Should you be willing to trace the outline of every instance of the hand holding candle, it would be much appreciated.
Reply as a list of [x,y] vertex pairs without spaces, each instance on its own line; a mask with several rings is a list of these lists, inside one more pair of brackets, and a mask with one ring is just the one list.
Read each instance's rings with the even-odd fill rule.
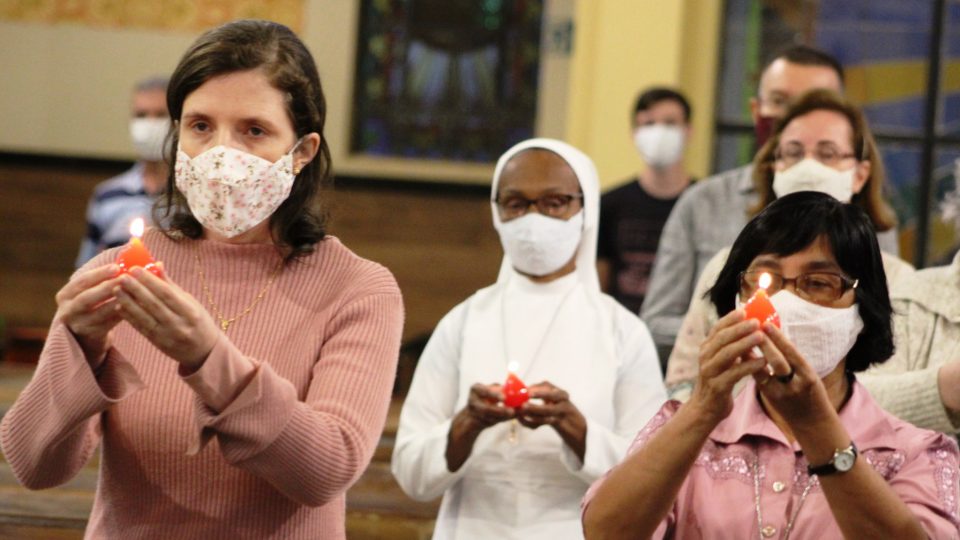
[[504,397],[504,404],[508,407],[516,409],[525,404],[529,399],[529,390],[522,380],[516,374],[517,366],[512,362],[508,368],[508,376],[503,386],[502,390]]
[[779,316],[774,307],[770,301],[766,291],[772,283],[772,276],[768,273],[764,272],[760,277],[759,282],[759,288],[744,305],[744,309],[747,319],[756,319],[762,325],[767,322],[770,322],[779,328],[780,324]]
[[131,236],[130,242],[119,252],[116,262],[119,267],[118,276],[125,273],[129,273],[132,268],[139,266],[152,273],[158,277],[162,277],[162,273],[149,251],[143,243],[141,238],[144,231],[144,220],[141,218],[137,218],[132,221],[130,228]]

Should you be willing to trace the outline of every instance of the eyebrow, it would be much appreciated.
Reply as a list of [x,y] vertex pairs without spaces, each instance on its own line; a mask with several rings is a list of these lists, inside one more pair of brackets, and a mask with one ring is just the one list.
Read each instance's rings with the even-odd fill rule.
[[202,113],[198,112],[194,112],[190,112],[184,113],[180,116],[183,121],[190,120],[209,120],[208,116]]
[[[263,117],[252,116],[237,119],[238,122],[245,125],[259,125],[263,126],[271,131],[275,131],[277,128],[276,124]],[[195,111],[191,111],[183,114],[182,116],[183,120],[197,120],[210,121],[211,117],[204,113]]]
[[[498,193],[505,195],[525,194],[527,192],[525,190],[511,187],[503,188],[498,187]],[[568,194],[567,190],[563,188],[559,187],[549,187],[544,189],[539,193],[546,194]],[[580,193],[580,190],[577,190],[577,193]]]
[[[822,259],[805,263],[802,268],[803,272],[824,271],[834,271],[843,272],[842,268],[836,263],[832,261]],[[781,270],[782,266],[778,260],[772,257],[762,256],[758,256],[755,260],[748,268],[754,268],[760,266],[770,267]]]
[[843,271],[837,263],[827,260],[816,260],[805,264],[803,267],[805,271],[822,271],[826,270],[839,271]]
[[765,266],[774,267],[778,269],[782,267],[781,266],[780,261],[772,257],[764,256],[758,256],[752,264],[750,264],[748,268],[752,268],[758,266]]

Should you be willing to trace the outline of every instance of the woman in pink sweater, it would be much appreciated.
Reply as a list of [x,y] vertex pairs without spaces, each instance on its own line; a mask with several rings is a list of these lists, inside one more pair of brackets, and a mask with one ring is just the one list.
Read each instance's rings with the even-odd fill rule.
[[68,482],[101,445],[100,481],[86,536],[90,538],[344,538],[345,490],[361,475],[375,448],[387,411],[402,327],[402,301],[394,279],[383,267],[358,257],[326,233],[316,203],[320,187],[329,176],[329,150],[322,136],[326,104],[314,62],[301,41],[286,26],[260,21],[238,21],[207,32],[186,52],[171,79],[167,98],[173,124],[169,161],[175,164],[157,220],[163,231],[148,230],[143,240],[163,267],[159,277],[138,267],[117,277],[116,249],[106,251],[79,270],[57,295],[58,310],[34,377],[1,422],[0,444],[19,482],[34,490]]

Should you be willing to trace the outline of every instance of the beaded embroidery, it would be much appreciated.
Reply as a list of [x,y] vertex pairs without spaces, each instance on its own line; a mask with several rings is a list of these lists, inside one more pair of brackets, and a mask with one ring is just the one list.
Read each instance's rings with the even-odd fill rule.
[[958,478],[957,461],[955,457],[955,450],[949,447],[957,445],[954,441],[943,438],[940,443],[927,449],[928,458],[935,464],[934,474],[937,487],[937,493],[944,509],[951,517],[955,524],[960,524],[960,515],[958,515],[958,505],[957,494]]
[[708,440],[694,463],[703,467],[705,471],[712,479],[737,479],[751,486],[754,479],[753,463],[755,458],[753,453],[745,450],[741,451],[718,447],[714,442]]
[[861,454],[867,463],[888,482],[899,472],[906,460],[905,453],[898,451],[864,450]]

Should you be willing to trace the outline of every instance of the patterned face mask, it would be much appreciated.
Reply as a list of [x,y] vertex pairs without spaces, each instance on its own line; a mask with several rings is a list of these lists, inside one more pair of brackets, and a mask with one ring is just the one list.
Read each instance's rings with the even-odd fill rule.
[[[823,378],[830,374],[848,354],[855,344],[864,326],[857,304],[844,308],[836,308],[821,306],[803,299],[787,290],[781,290],[769,297],[781,321],[782,331],[809,365]],[[742,309],[743,304],[738,293],[735,303],[737,309]],[[752,353],[756,356],[763,356],[757,346]]]
[[293,153],[299,144],[299,139],[294,147],[274,163],[249,153],[221,145],[203,152],[192,158],[178,148],[175,170],[175,186],[185,195],[190,210],[203,226],[223,236],[231,238],[250,230],[271,216],[289,195],[296,176],[293,172]]

